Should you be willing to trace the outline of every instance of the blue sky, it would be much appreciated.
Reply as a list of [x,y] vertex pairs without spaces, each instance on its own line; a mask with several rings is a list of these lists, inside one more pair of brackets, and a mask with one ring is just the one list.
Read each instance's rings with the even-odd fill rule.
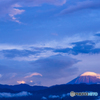
[[40,85],[49,86],[57,84],[62,84],[66,83],[75,78],[86,71],[93,71],[99,73],[100,68],[99,67],[100,63],[99,59],[100,59],[100,7],[100,1],[98,0],[61,0],[13,0],[0,0],[0,84],[8,84],[12,85],[17,84],[24,83],[32,85]]

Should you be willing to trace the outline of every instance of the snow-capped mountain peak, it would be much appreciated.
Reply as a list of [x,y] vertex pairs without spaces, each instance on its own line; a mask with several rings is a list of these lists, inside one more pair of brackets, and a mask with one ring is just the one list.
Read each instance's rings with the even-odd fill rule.
[[86,72],[81,75],[82,76],[97,76],[97,74],[93,72]]
[[73,80],[68,83],[69,84],[78,84],[82,83],[91,84],[96,84],[100,83],[100,74],[99,74],[92,72],[86,72],[82,74]]

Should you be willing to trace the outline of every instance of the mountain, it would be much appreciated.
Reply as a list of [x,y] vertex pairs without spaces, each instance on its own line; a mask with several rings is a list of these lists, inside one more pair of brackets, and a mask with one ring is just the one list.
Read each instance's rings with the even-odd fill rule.
[[[73,82],[71,83],[73,84],[67,84],[55,85],[50,87],[36,86],[30,86],[26,84],[14,85],[13,86],[9,85],[0,85],[0,100],[100,100],[98,99],[100,96],[100,84],[97,84],[98,82],[97,82],[99,78],[99,74],[97,74],[93,72],[87,72],[85,73],[84,73],[77,78],[73,80],[70,82],[69,83]],[[98,94],[98,96],[94,97],[96,96],[91,97],[93,96],[85,96],[87,97],[83,96],[82,97],[78,96],[72,97],[68,94],[72,91],[77,92],[87,92],[85,91],[90,92],[90,91],[93,92],[97,92]],[[28,91],[23,94],[25,95],[25,93],[30,94],[30,93],[33,95],[20,96],[17,95],[23,95],[21,91]],[[82,78],[85,77],[89,77],[90,79],[87,78]],[[85,84],[85,82],[89,83],[90,84]],[[93,82],[95,83],[96,81],[96,84],[93,84],[92,85]],[[11,97],[5,97],[7,96],[13,96]],[[19,97],[12,97],[14,96],[18,96]],[[91,84],[90,80],[92,81],[92,83]],[[83,79],[80,79],[81,78]],[[80,83],[82,84],[79,84]]]
[[[67,84],[55,85],[50,87],[38,86],[30,86],[26,84],[14,85],[0,85],[0,100],[99,100],[100,94],[100,84],[97,83],[100,83],[100,74],[99,74],[92,72],[86,72],[84,73],[78,77]],[[69,93],[72,91],[77,92],[97,92],[98,94],[98,96],[79,96],[71,97]],[[24,95],[21,93],[24,93],[25,96],[19,96],[17,95]],[[8,95],[13,96],[11,97],[7,97],[5,96],[10,96]],[[18,96],[18,97],[13,97],[14,96]],[[21,92],[21,91],[25,91],[25,92]],[[26,93],[28,94],[25,94]],[[29,95],[30,94],[32,95]]]
[[26,84],[12,85],[4,85],[0,84],[0,88],[3,89],[10,89],[14,91],[36,91],[46,89],[48,87],[40,86],[30,86]]
[[[63,85],[58,85],[52,86],[42,90],[35,91],[31,92],[33,91],[29,92],[33,95],[15,97],[5,98],[1,98],[1,96],[5,97],[10,95],[11,96],[17,95],[16,94],[17,93],[10,90],[6,89],[5,89],[2,91],[6,90],[5,92],[9,93],[7,94],[0,93],[0,100],[99,100],[98,98],[100,95],[100,84],[90,84],[92,85],[86,84],[61,84]],[[80,97],[81,96],[70,97],[69,93],[72,91],[79,92],[84,92],[88,91],[86,92],[91,91],[98,92],[99,96],[98,94],[98,97],[87,96],[85,97],[86,96]],[[45,97],[44,98],[44,99],[41,98]],[[14,94],[12,94],[13,92]],[[19,95],[21,95],[20,93]],[[46,98],[48,99],[45,99]]]
[[0,88],[0,93],[4,92],[9,93],[9,92],[11,93],[15,93],[17,92],[10,89],[4,88]]
[[66,84],[78,84],[82,83],[91,84],[100,84],[100,74],[99,74],[92,72],[86,72],[84,73],[78,77]]

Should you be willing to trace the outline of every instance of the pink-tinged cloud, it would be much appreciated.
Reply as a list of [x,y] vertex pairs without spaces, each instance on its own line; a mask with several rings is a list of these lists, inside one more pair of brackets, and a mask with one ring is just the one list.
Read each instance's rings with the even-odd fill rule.
[[24,12],[26,11],[24,10],[19,9],[20,6],[20,8],[23,7],[27,7],[32,6],[30,7],[41,6],[43,4],[49,4],[53,5],[60,6],[66,3],[66,0],[11,0],[5,1],[1,0],[0,3],[0,17],[5,17],[9,15],[10,19],[13,21],[18,22],[16,23],[21,23],[15,16],[23,13]]
[[25,84],[27,82],[23,81],[17,81],[18,84]]
[[10,18],[11,16],[12,21],[14,21],[18,23],[21,23],[15,16],[19,14],[21,14],[26,10],[21,10],[12,8],[9,13]]
[[[14,7],[22,7],[18,4],[17,4],[9,2],[10,3],[6,2],[2,4],[1,2],[0,7],[0,14],[1,16],[0,17],[4,17],[9,16],[9,19],[18,23],[20,23],[20,22],[15,16],[23,13],[25,10],[21,10],[17,8]],[[7,5],[7,3],[8,3],[8,4]]]
[[42,76],[42,74],[38,73],[33,73],[27,76],[25,76],[25,78],[29,78],[35,76]]

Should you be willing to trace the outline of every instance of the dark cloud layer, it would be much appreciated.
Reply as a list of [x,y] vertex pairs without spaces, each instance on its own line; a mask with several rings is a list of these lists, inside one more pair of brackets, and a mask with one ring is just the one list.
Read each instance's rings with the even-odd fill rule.
[[[64,56],[60,55],[55,55],[57,56],[53,56],[46,58],[42,58],[38,60],[29,62],[26,63],[26,65],[24,61],[22,65],[20,64],[23,62],[17,62],[15,61],[16,68],[13,63],[12,65],[13,61],[11,64],[9,62],[4,65],[5,64],[1,65],[0,66],[0,75],[1,75],[0,79],[1,83],[12,84],[17,84],[17,81],[24,81],[28,84],[29,84],[33,85],[37,83],[39,85],[43,83],[45,82],[43,81],[48,81],[50,82],[51,80],[55,80],[55,81],[59,79],[64,77],[68,77],[74,75],[78,70],[78,68],[77,67],[73,67],[73,65],[78,63],[79,61],[79,60],[71,58],[71,57]],[[26,78],[24,77],[26,76],[37,72],[39,73],[43,76],[34,76]],[[30,81],[32,80],[33,82],[31,83]]]
[[[4,57],[11,59],[18,57],[28,57],[32,55],[34,55],[36,57],[40,55],[41,53],[45,53],[49,51],[52,51],[54,53],[66,53],[70,54],[77,55],[81,53],[82,54],[93,54],[100,53],[100,48],[95,48],[95,44],[96,45],[93,41],[88,40],[84,41],[76,42],[69,44],[74,46],[71,48],[66,48],[62,49],[62,48],[59,49],[46,47],[42,48],[42,47],[39,48],[31,47],[31,50],[18,50],[14,49],[10,50],[4,50],[0,51],[2,54],[3,52]],[[98,33],[97,36],[99,36]],[[52,53],[51,57],[53,55]]]
[[30,47],[31,50],[16,50],[18,49],[5,50],[0,51],[2,53],[3,53],[6,58],[12,58],[10,59],[17,57],[27,57],[31,55],[37,55],[41,53],[42,52],[55,50],[52,48],[47,47],[43,48],[44,47],[38,48],[34,47]]
[[96,34],[94,35],[100,37],[100,34]]
[[55,55],[57,56],[53,56],[46,58],[37,60],[37,61],[31,63],[35,68],[36,66],[36,68],[39,72],[43,74],[44,77],[47,77],[52,78],[50,77],[54,78],[61,77],[64,75],[66,75],[70,72],[67,71],[71,70],[73,75],[73,72],[77,70],[78,69],[74,69],[72,66],[77,63],[79,62],[79,61],[70,57],[59,55]]
[[61,49],[54,50],[54,52],[59,52],[66,53],[70,54],[77,55],[81,53],[82,54],[91,54],[89,53],[93,54],[100,53],[100,48],[95,48],[95,43],[92,41],[87,41],[89,40],[85,41],[84,41],[72,43],[74,46],[73,48],[69,48]]
[[22,57],[23,57],[36,54],[41,52],[37,50],[38,51],[25,50],[18,50],[14,49],[12,50],[3,50],[2,52],[5,56],[5,57],[9,58]]

